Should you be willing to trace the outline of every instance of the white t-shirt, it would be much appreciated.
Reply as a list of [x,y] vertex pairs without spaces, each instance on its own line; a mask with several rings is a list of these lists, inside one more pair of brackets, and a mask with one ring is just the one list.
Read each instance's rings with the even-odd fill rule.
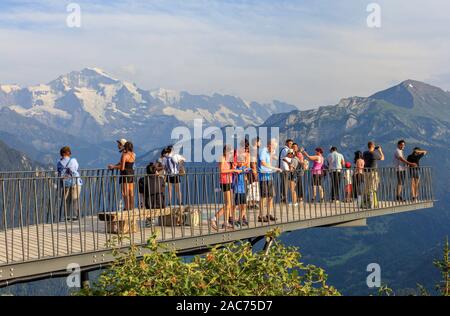
[[174,154],[170,154],[170,158],[171,156],[172,158],[174,161],[174,162],[178,164],[181,161],[185,161],[185,158],[181,155],[177,153],[172,153]]
[[291,163],[292,159],[293,158],[285,157],[283,159],[282,157],[281,165],[281,169],[284,171],[290,171],[290,166],[289,164]]
[[406,170],[406,164],[398,159],[401,158],[399,157],[404,158],[403,151],[398,148],[397,148],[394,155],[394,165],[399,171],[403,171]]

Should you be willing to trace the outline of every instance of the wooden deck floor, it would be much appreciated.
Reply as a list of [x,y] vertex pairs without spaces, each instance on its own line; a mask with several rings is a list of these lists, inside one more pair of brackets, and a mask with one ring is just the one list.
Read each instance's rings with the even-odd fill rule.
[[[103,250],[110,248],[109,244],[113,241],[116,245],[125,246],[135,244],[144,244],[152,234],[156,234],[158,240],[168,240],[222,233],[227,230],[221,229],[214,231],[208,224],[208,220],[212,217],[219,206],[211,205],[202,205],[195,208],[201,211],[201,220],[199,225],[195,227],[187,226],[159,226],[156,220],[151,226],[145,224],[145,218],[139,218],[136,233],[122,235],[119,241],[117,234],[106,233],[106,227],[109,223],[98,220],[97,216],[82,217],[79,221],[71,222],[48,223],[0,231],[0,265],[49,258],[59,257],[73,254]],[[275,206],[275,214],[277,221],[269,223],[272,224],[293,222],[344,214],[352,213],[360,211],[354,203],[344,203],[301,203],[296,207],[291,205],[279,204]],[[270,224],[257,222],[258,210],[249,210],[247,216],[250,226],[234,229],[249,229]],[[379,202],[379,208],[395,207],[401,203],[387,202]]]

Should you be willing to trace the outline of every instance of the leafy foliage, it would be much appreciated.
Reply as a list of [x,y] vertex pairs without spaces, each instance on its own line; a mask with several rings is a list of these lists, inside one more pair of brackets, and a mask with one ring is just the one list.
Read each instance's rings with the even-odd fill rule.
[[450,252],[449,248],[449,244],[448,237],[447,238],[444,247],[443,251],[443,255],[441,260],[436,260],[434,261],[434,265],[439,269],[441,273],[442,279],[436,286],[437,291],[443,296],[450,296],[450,269],[449,252]]
[[141,259],[137,258],[137,248],[133,248],[127,252],[116,252],[117,258],[110,268],[103,272],[91,288],[81,290],[78,295],[128,295],[132,296],[137,295],[147,296],[160,295],[218,295],[241,296],[296,295],[306,296],[313,295],[321,295],[328,296],[340,294],[335,288],[326,284],[327,276],[323,269],[310,265],[305,265],[298,260],[302,257],[295,247],[286,247],[276,240],[278,232],[271,232],[265,237],[269,240],[273,240],[271,247],[265,251],[254,251],[250,243],[244,242],[237,244],[230,243],[221,248],[214,248],[204,256],[194,256],[192,260],[188,262],[178,256],[174,250],[168,250],[157,244],[154,236],[150,238],[147,248],[152,250]]
[[[436,284],[436,289],[439,295],[444,296],[450,296],[450,266],[449,255],[450,251],[449,242],[447,237],[443,250],[443,254],[442,259],[438,260],[438,259],[434,260],[433,264],[439,269],[443,279]],[[382,285],[378,291],[378,295],[383,296],[388,296],[395,295],[395,291],[386,285]],[[430,294],[426,288],[422,284],[417,284],[417,295],[422,296],[430,296]]]

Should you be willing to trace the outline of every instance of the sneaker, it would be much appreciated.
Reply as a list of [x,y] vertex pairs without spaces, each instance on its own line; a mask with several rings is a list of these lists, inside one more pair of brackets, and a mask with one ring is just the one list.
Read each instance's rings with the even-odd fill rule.
[[269,220],[267,216],[262,216],[264,217],[258,216],[258,222],[269,222]]
[[249,224],[248,222],[245,218],[244,220],[242,220],[241,226],[247,226],[248,228]]
[[278,219],[272,215],[270,215],[269,218],[270,221],[275,221]]
[[222,224],[222,229],[230,229],[234,230],[234,226],[233,226],[229,224]]
[[210,220],[210,225],[212,229],[218,231],[217,223],[216,220]]

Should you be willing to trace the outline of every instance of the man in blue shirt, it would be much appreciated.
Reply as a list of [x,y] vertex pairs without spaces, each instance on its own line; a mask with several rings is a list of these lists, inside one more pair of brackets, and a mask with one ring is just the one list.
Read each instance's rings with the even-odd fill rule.
[[[273,198],[274,194],[273,181],[273,177],[272,173],[277,172],[281,172],[281,168],[273,167],[272,164],[272,153],[276,150],[277,144],[276,140],[272,139],[267,143],[267,147],[263,147],[259,152],[258,159],[258,170],[259,176],[260,194],[261,198],[260,203],[260,213],[258,219],[259,222],[275,221],[276,219],[271,213],[271,209],[273,209]],[[267,212],[265,216],[262,215],[263,209],[265,204],[267,204]]]
[[78,171],[79,165],[76,159],[71,157],[71,151],[70,147],[66,146],[60,149],[60,154],[61,158],[57,163],[57,169],[58,175],[61,179],[60,187],[62,191],[64,203],[63,207],[63,211],[67,220],[78,220],[79,216],[79,205],[78,201],[80,196],[82,184],[82,180]]

